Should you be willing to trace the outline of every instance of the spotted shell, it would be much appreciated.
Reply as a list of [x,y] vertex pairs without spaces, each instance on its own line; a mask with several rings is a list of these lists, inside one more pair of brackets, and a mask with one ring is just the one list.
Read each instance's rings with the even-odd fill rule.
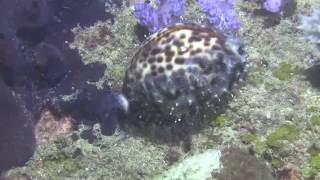
[[[126,72],[123,91],[129,102],[130,115],[129,116],[129,122],[141,124],[172,124],[180,122],[193,121],[197,121],[205,115],[208,108],[215,109],[223,100],[223,96],[231,91],[235,83],[239,81],[243,75],[245,64],[240,44],[232,39],[225,36],[216,30],[209,28],[193,24],[177,24],[161,31],[151,36],[141,47],[134,56],[129,67]],[[187,120],[187,117],[193,117],[192,120]]]

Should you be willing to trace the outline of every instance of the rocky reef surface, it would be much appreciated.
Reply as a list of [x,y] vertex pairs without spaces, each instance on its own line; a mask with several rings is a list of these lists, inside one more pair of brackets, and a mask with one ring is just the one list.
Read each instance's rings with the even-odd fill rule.
[[[0,130],[3,134],[1,141],[1,157],[6,158],[1,163],[0,172],[15,165],[22,165],[32,154],[36,144],[41,144],[55,138],[58,135],[72,131],[75,124],[84,123],[88,124],[99,121],[106,123],[101,130],[106,134],[113,134],[115,130],[118,111],[122,108],[116,92],[111,92],[110,87],[102,90],[93,85],[103,74],[104,69],[103,65],[95,65],[85,66],[77,52],[68,47],[66,42],[74,40],[71,28],[77,25],[89,25],[98,20],[105,20],[113,17],[104,11],[104,3],[97,1],[93,2],[83,1],[75,3],[68,1],[49,1],[39,0],[21,1],[17,0],[11,1],[0,1],[0,70],[1,88],[3,92],[0,96],[2,104],[1,109],[2,114],[0,124]],[[95,14],[79,12],[78,9],[83,8],[95,10]],[[21,150],[24,145],[25,151]]]
[[[145,138],[132,136],[122,132],[107,137],[101,133],[101,125],[96,123],[93,127],[82,124],[77,129],[45,145],[38,147],[34,155],[25,166],[12,169],[2,174],[7,177],[20,177],[41,179],[56,178],[83,179],[177,179],[177,174],[183,179],[193,179],[186,169],[204,168],[196,179],[207,178],[209,171],[212,179],[251,179],[301,179],[320,179],[320,84],[319,80],[320,68],[316,65],[320,58],[320,52],[315,44],[304,39],[304,31],[298,28],[302,23],[301,15],[310,16],[320,3],[319,0],[295,0],[280,12],[269,12],[263,9],[263,1],[247,0],[237,0],[235,6],[236,15],[241,23],[241,27],[236,33],[243,43],[249,65],[247,81],[235,94],[223,113],[212,117],[209,124],[198,133],[192,135],[192,140],[187,151],[179,145],[153,143]],[[107,7],[107,12],[115,16],[112,20],[103,20],[77,27],[73,24],[74,41],[68,40],[71,48],[77,49],[85,64],[102,64],[106,66],[103,77],[98,80],[95,86],[100,87],[107,83],[114,91],[120,89],[125,70],[128,66],[130,59],[148,34],[148,28],[139,26],[134,16],[133,5],[135,1],[127,1],[120,7]],[[199,23],[204,23],[206,15],[195,0],[185,0],[184,19]],[[198,160],[203,163],[198,166],[189,166]],[[219,169],[215,164],[222,164]],[[156,1],[151,1],[153,6]],[[110,5],[109,1],[105,4]]]

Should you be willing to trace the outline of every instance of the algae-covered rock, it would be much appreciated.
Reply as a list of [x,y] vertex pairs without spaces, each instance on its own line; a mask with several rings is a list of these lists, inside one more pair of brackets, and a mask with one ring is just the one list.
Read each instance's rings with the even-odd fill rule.
[[273,71],[273,75],[279,79],[280,80],[290,80],[293,75],[294,71],[294,69],[291,64],[290,64],[286,62],[281,62],[283,63],[280,63],[278,67]]
[[263,160],[261,160],[252,155],[245,151],[238,148],[228,148],[224,150],[223,151],[221,161],[221,163],[223,167],[217,177],[218,180],[224,180],[228,179],[233,180],[233,179],[242,180],[272,180],[276,179],[272,176],[272,172],[270,169]]
[[165,172],[161,175],[153,179],[158,180],[204,180],[212,178],[212,173],[219,172],[220,166],[220,162],[221,152],[218,150],[207,150],[205,152],[191,156],[172,166],[169,170]]
[[226,148],[223,150],[208,150],[202,153],[191,156],[183,160],[172,166],[169,170],[165,172],[161,175],[155,178],[155,180],[203,180],[212,179],[223,180],[227,179],[248,180],[275,180],[270,169],[263,160],[257,158],[244,150],[237,148]]
[[269,147],[275,149],[279,149],[284,146],[284,142],[292,141],[296,139],[299,134],[299,132],[297,128],[294,125],[286,124],[284,125],[283,125],[277,129],[271,134],[267,137],[267,141],[266,142]]
[[320,10],[318,9],[313,12],[312,16],[304,16],[302,19],[302,24],[298,27],[303,30],[307,39],[319,45],[320,43],[320,31],[319,27],[320,23]]
[[122,84],[122,79],[124,78],[125,70],[129,63],[129,61],[139,44],[139,40],[135,32],[136,24],[136,20],[134,19],[132,10],[124,5],[121,9],[117,8],[109,9],[111,13],[115,15],[114,22],[108,21],[94,23],[95,25],[88,27],[82,27],[78,26],[73,29],[73,33],[75,34],[75,40],[70,44],[70,48],[77,49],[82,57],[85,64],[99,63],[106,65],[104,76],[100,80],[97,85],[101,86],[106,83],[114,88],[120,88]]
[[[83,139],[81,137],[82,132],[75,132],[72,136],[62,137],[51,144],[38,148],[32,159],[27,163],[26,167],[13,169],[6,174],[8,178],[17,177],[23,175],[37,179],[43,180],[48,179],[63,179],[67,178],[74,179],[112,179],[117,180],[140,179],[150,179],[156,174],[163,171],[166,164],[163,158],[164,156],[164,149],[159,146],[156,146],[142,139],[134,138],[128,138],[121,136],[104,136],[102,135],[91,142],[89,140]],[[73,137],[77,135],[77,139]],[[80,135],[75,134],[80,133]]]
[[246,133],[241,136],[241,140],[246,144],[249,144],[255,140],[256,140],[257,136],[256,138],[256,135],[250,132]]
[[311,156],[309,160],[307,165],[305,166],[303,170],[303,174],[306,178],[311,179],[315,179],[315,178],[320,176],[320,154],[312,156]]

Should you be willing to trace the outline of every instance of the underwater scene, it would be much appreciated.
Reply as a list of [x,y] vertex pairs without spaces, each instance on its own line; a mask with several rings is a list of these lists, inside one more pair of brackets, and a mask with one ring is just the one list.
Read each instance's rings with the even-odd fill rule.
[[320,0],[0,0],[0,180],[155,180],[320,180]]

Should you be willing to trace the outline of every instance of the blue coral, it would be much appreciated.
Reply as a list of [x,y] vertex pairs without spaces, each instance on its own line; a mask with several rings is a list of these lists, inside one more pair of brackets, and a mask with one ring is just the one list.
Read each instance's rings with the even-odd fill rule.
[[184,0],[157,0],[156,2],[157,8],[152,7],[151,5],[147,3],[139,2],[135,3],[134,8],[134,14],[135,16],[138,20],[140,24],[148,27],[151,32],[155,32],[171,24],[178,22],[180,18],[184,13]]
[[198,0],[198,2],[202,9],[207,15],[210,24],[214,25],[214,26],[220,30],[225,32],[232,33],[236,31],[240,28],[241,24],[237,18],[236,15],[234,8],[235,2],[234,0]]

